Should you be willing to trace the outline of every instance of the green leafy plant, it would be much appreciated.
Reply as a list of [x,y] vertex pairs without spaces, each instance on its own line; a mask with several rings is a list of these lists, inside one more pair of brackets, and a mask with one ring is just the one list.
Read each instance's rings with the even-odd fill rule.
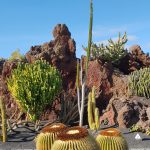
[[132,95],[143,96],[147,98],[150,98],[150,68],[145,68],[132,72],[129,76],[129,88],[131,92]]
[[11,53],[11,55],[8,60],[12,61],[17,59],[18,60],[24,60],[25,58],[25,56],[21,54],[19,49],[16,50]]
[[96,140],[97,141],[99,145],[101,150],[128,150],[128,146],[127,142],[123,136],[122,135],[120,131],[114,128],[109,128],[101,131],[99,131],[101,132],[97,135]]
[[2,130],[2,141],[5,142],[7,141],[7,124],[6,121],[7,123],[6,118],[6,113],[5,106],[3,100],[2,96],[1,98],[0,96],[0,108],[1,116]]
[[16,69],[13,70],[12,73],[11,77],[7,79],[7,82],[8,88],[12,95],[15,99],[21,110],[23,112],[27,113],[30,119],[34,121],[38,120],[46,105],[51,105],[56,95],[61,91],[62,87],[62,82],[61,77],[59,71],[55,68],[51,66],[45,61],[41,60],[37,60],[32,64],[19,63]]
[[89,93],[88,100],[88,121],[90,128],[90,129],[94,130],[98,130],[100,127],[99,113],[99,109],[96,107],[95,94],[95,87],[93,87],[92,90],[93,91]]
[[107,62],[111,62],[113,64],[118,64],[120,59],[121,59],[126,56],[127,52],[127,51],[124,46],[125,46],[126,42],[127,42],[127,38],[126,33],[125,33],[122,38],[119,32],[119,36],[117,41],[113,41],[112,39],[108,40],[108,44],[106,45],[102,44],[104,43],[98,45],[93,43],[91,47],[91,52],[93,59],[99,59]]

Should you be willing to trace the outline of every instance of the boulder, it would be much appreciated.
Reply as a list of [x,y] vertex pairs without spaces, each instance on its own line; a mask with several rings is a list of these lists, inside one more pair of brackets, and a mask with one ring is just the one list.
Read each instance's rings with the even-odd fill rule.
[[51,65],[56,67],[61,73],[63,80],[63,86],[65,90],[74,88],[75,84],[76,72],[76,52],[76,46],[75,41],[71,38],[71,34],[65,24],[59,24],[54,28],[53,33],[54,40],[51,41],[42,45],[36,46],[32,46],[28,52],[26,54],[26,58],[29,63],[31,63],[38,59],[43,59],[50,63]]
[[[109,105],[108,105],[106,110],[102,116],[102,117],[104,121],[107,117],[109,121],[110,126],[111,125],[113,125],[118,124],[120,128],[121,127],[128,128],[135,124],[139,124],[142,125],[143,128],[148,127],[146,128],[150,127],[149,125],[150,121],[149,117],[150,103],[150,99],[147,99],[143,97],[133,96],[135,97],[123,98],[115,98],[111,99]],[[112,117],[115,120],[113,121],[112,122]],[[111,113],[109,113],[109,112],[113,112]],[[108,113],[110,115],[107,115]]]

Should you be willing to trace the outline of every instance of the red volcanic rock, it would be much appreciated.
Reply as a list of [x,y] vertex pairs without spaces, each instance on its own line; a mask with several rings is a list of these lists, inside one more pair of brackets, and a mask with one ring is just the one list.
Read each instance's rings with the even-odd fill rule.
[[26,59],[27,59],[29,63],[31,63],[38,59],[43,59],[49,62],[51,65],[56,67],[61,73],[63,80],[63,86],[65,90],[72,88],[70,89],[74,88],[75,84],[76,70],[76,53],[75,55],[76,49],[76,45],[74,40],[72,39],[71,38],[71,34],[68,29],[66,25],[62,24],[58,24],[54,29],[53,32],[54,40],[51,41],[42,45],[36,46],[32,46],[30,50],[26,54]]
[[[102,118],[104,121],[107,117],[110,125],[114,125],[114,123],[118,124],[120,128],[121,127],[128,128],[132,126],[134,124],[143,124],[142,128],[143,127],[147,126],[148,128],[150,122],[149,115],[150,104],[150,100],[142,97],[133,96],[135,97],[127,98],[115,98],[111,99],[109,105],[108,105],[106,110],[103,115]],[[112,120],[113,118],[113,122]]]
[[6,107],[6,111],[7,109],[6,114],[9,119],[11,115],[12,116],[16,111],[16,114],[12,117],[15,118],[16,118],[18,113],[20,112],[20,111],[12,96],[11,95],[8,90],[7,85],[6,79],[11,75],[11,71],[16,68],[18,62],[20,61],[17,60],[13,60],[15,61],[5,61],[5,63],[3,65],[2,75],[0,77],[0,95],[3,96],[5,105]]
[[130,47],[130,65],[129,63],[130,67],[129,70],[132,71],[139,70],[141,68],[146,67],[150,67],[150,59],[149,55],[144,54],[144,53],[139,45],[134,45]]

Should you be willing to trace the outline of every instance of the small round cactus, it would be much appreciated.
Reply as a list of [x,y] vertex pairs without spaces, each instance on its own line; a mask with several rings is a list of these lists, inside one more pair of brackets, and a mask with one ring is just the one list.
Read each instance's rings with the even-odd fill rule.
[[52,147],[52,150],[99,150],[99,146],[98,145],[92,136],[90,136],[87,129],[80,127],[73,127],[69,128],[65,130],[61,133],[59,134],[57,139],[54,143]]
[[108,128],[110,129],[103,130],[100,132],[96,138],[96,140],[98,143],[101,149],[102,150],[128,150],[128,146],[126,141],[124,137],[122,135],[120,131],[114,128]]
[[67,128],[64,124],[60,123],[55,123],[42,129],[41,133],[38,135],[35,141],[36,141],[36,149],[39,150],[51,150],[51,148],[59,133],[63,131],[63,130]]

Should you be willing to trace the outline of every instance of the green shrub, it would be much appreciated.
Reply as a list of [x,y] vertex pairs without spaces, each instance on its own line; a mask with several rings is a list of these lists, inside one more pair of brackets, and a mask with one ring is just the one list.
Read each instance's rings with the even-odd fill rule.
[[98,45],[98,47],[96,44],[92,44],[92,56],[94,59],[98,59],[108,62],[112,62],[112,64],[116,64],[120,61],[119,60],[126,56],[127,52],[127,51],[124,47],[127,41],[127,38],[126,33],[125,33],[122,38],[119,32],[119,36],[117,41],[116,42],[112,40],[113,39],[108,40],[108,44],[106,45],[102,44],[104,43]]
[[129,88],[131,92],[132,95],[143,96],[147,98],[150,98],[150,68],[145,68],[132,72],[129,76]]
[[12,73],[11,77],[7,79],[7,82],[8,88],[12,95],[15,99],[22,111],[28,113],[30,117],[30,119],[35,121],[35,120],[39,119],[40,115],[44,109],[46,105],[52,104],[54,97],[59,93],[62,88],[62,82],[60,74],[57,70],[56,68],[50,66],[46,61],[39,60],[34,62],[36,63],[30,64],[19,63],[16,69],[13,70]]

